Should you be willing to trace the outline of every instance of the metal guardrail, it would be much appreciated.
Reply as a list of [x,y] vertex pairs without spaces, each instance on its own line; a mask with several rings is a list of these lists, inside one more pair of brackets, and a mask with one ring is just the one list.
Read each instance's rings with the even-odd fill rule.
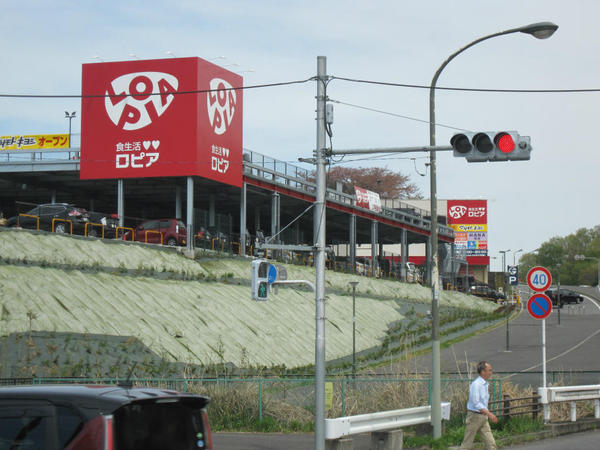
[[[396,429],[419,424],[431,423],[431,405],[418,407],[388,411],[329,419],[325,419],[325,440],[336,440],[346,436],[371,432],[384,431]],[[449,402],[442,402],[441,406],[442,410],[442,419],[449,420],[451,405]]]
[[583,385],[581,386],[564,386],[542,387],[538,388],[538,393],[540,397],[540,401],[543,405],[544,413],[544,422],[550,422],[550,404],[560,402],[570,402],[570,421],[576,422],[576,402],[584,400],[594,400],[594,414],[596,419],[600,419],[600,385]]
[[[249,150],[244,150],[243,156],[244,174],[262,180],[267,180],[304,194],[316,195],[316,185],[308,170],[302,168],[286,162],[277,160]],[[48,166],[46,170],[79,170],[80,148],[73,149],[25,151],[6,151],[0,152],[0,172],[32,170],[34,165]],[[332,202],[353,207],[378,216],[427,230],[431,230],[431,221],[425,218],[428,212],[414,207],[399,200],[397,209],[395,202],[393,208],[383,206],[380,214],[366,209],[355,206],[354,195],[348,194],[328,188],[326,192],[326,199]],[[451,228],[438,224],[438,233],[443,236],[454,237],[454,232]]]
[[[268,180],[304,194],[314,195],[316,191],[316,184],[310,176],[308,171],[288,163],[279,161],[249,150],[244,151],[244,174],[262,180]],[[369,213],[427,230],[431,230],[431,221],[424,218],[427,212],[419,210],[413,206],[399,201],[398,208],[382,207],[381,213],[376,213],[370,210],[355,206],[355,196],[328,188],[326,192],[326,199],[335,203],[354,207]],[[438,234],[449,237],[454,237],[454,232],[451,228],[438,224]],[[414,212],[414,214],[409,213],[408,211]]]

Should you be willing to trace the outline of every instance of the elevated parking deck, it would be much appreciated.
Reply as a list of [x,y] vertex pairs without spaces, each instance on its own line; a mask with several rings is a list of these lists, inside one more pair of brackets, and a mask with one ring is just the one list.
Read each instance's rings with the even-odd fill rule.
[[[15,201],[46,203],[51,201],[68,202],[91,209],[114,213],[117,209],[117,184],[115,180],[79,180],[80,148],[65,150],[0,151],[0,208],[7,216],[15,213]],[[256,230],[262,229],[267,234],[272,234],[300,215],[315,199],[316,186],[310,171],[295,165],[244,149],[243,188],[247,190],[248,211],[243,210],[250,220],[246,228]],[[383,207],[380,213],[355,206],[355,196],[329,188],[327,192],[327,242],[335,244],[352,243],[351,228],[355,227],[354,243],[387,244],[427,242],[431,228],[428,211],[419,210],[401,202],[397,208]],[[126,216],[145,217],[183,217],[181,203],[185,201],[185,178],[141,178],[125,180]],[[219,214],[229,217],[229,233],[241,230],[240,189],[196,177],[194,208],[208,210],[207,217]],[[286,243],[312,243],[312,213],[309,218],[304,218],[296,224],[295,239],[285,238]],[[455,233],[447,226],[439,225],[438,230],[440,242],[453,243]],[[270,222],[271,233],[266,231]]]

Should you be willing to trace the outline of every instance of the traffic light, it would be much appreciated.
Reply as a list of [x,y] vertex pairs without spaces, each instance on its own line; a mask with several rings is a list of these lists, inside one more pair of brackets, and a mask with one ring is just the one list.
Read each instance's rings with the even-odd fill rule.
[[503,131],[499,132],[465,132],[456,134],[451,138],[450,143],[454,151],[454,156],[466,158],[468,162],[502,161],[517,160],[529,160],[532,149],[529,136],[521,136],[515,131]]
[[268,301],[269,284],[268,279],[270,264],[266,259],[252,260],[252,277],[251,281],[252,299],[259,301]]

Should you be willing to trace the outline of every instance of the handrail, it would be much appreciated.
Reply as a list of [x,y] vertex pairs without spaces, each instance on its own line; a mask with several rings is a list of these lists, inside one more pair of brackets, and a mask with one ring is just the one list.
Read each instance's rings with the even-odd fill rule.
[[24,214],[20,213],[17,218],[17,226],[21,227],[20,226],[20,217],[26,217],[35,218],[37,222],[36,229],[37,230],[41,229],[40,228],[40,220],[39,216],[34,215]]
[[115,239],[119,239],[119,230],[126,230],[131,232],[131,241],[134,242],[135,232],[134,228],[121,226],[117,226],[115,230]]
[[87,238],[88,234],[88,225],[90,225],[94,227],[100,227],[102,231],[102,238],[104,238],[104,234],[105,228],[103,224],[89,222],[85,224],[84,230],[84,234]]
[[58,220],[58,222],[62,222],[69,223],[70,225],[70,234],[73,234],[73,224],[71,220],[67,219],[57,218],[53,218],[51,224],[51,229],[53,233],[55,230],[55,224]]
[[163,233],[159,231],[153,230],[145,230],[145,243],[148,243],[148,233],[159,234],[160,236],[160,244],[163,245]]

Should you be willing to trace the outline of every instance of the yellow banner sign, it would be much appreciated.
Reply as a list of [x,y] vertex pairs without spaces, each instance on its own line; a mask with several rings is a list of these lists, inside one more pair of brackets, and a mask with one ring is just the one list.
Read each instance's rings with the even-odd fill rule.
[[70,143],[69,134],[52,134],[50,135],[23,135],[1,136],[0,139],[0,150],[24,150],[47,149],[64,149],[70,147]]
[[451,227],[451,228],[458,232],[486,232],[487,230],[487,224],[454,224],[449,226]]

